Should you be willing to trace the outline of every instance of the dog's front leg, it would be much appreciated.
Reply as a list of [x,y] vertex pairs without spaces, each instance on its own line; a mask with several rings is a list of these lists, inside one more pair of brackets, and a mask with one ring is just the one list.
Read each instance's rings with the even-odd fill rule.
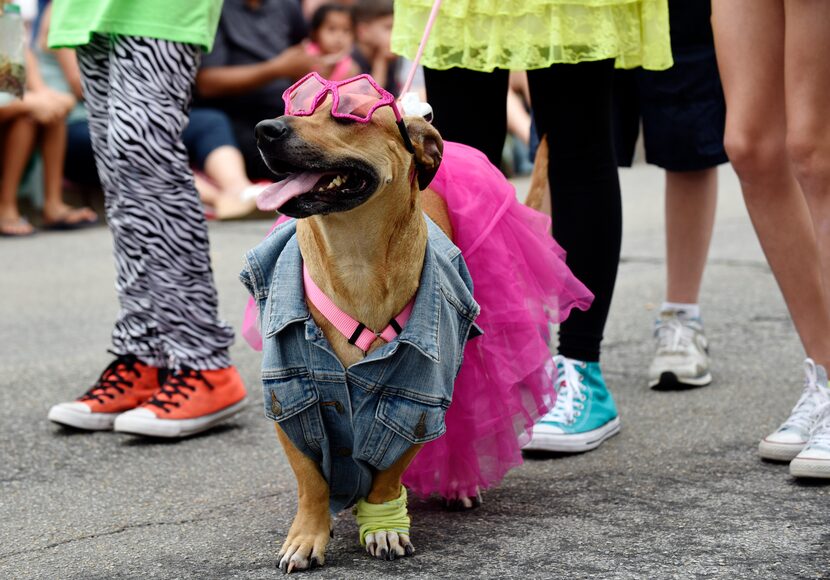
[[[386,504],[402,497],[403,492],[401,481],[403,473],[420,450],[422,445],[414,445],[391,466],[387,469],[376,473],[373,479],[371,490],[365,501],[367,504],[376,505]],[[396,530],[377,529],[373,532],[367,533],[364,539],[367,551],[373,556],[385,560],[393,560],[397,557],[407,556],[413,554],[415,550],[410,540],[407,526],[407,534]],[[358,505],[358,514],[362,511]]]
[[297,449],[277,423],[276,431],[296,478],[298,487],[298,510],[287,537],[279,553],[279,568],[285,573],[321,566],[325,563],[325,551],[330,537],[331,527],[331,517],[329,509],[329,487],[316,463]]

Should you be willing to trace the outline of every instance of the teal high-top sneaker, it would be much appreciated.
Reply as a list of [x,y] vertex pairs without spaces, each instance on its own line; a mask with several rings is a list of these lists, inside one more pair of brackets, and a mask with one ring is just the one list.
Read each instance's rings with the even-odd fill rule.
[[620,424],[618,413],[612,397],[604,382],[599,363],[595,362],[583,362],[557,355],[554,359],[558,373],[556,384],[557,399],[553,408],[534,426],[531,441],[523,447],[527,450],[538,450],[560,452],[582,452],[596,448],[604,441],[619,432]]

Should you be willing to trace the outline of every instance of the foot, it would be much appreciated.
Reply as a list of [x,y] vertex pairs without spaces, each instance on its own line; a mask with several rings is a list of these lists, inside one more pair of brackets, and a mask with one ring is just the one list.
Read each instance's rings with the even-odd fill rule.
[[409,537],[410,521],[407,510],[408,501],[406,488],[401,486],[400,496],[396,499],[377,504],[371,503],[363,499],[359,500],[354,510],[360,529],[360,540],[370,555],[382,560],[392,560],[414,554],[415,549]]
[[325,565],[325,551],[331,535],[331,519],[327,505],[317,513],[298,513],[290,529],[287,537],[278,555],[279,561],[278,567],[284,574],[296,571],[308,570]]
[[830,391],[826,386],[819,386],[820,395],[824,402],[820,403],[816,408],[813,415],[815,421],[812,427],[809,439],[804,447],[790,463],[790,473],[796,477],[830,479]]
[[35,231],[34,227],[24,218],[20,216],[15,217],[5,218],[0,218],[0,236],[7,237],[23,237],[32,235]]
[[171,372],[166,381],[148,401],[135,409],[122,414],[115,421],[114,427],[116,431],[148,436],[173,438],[190,436],[208,429],[242,410],[245,404],[246,390],[236,368],[232,366],[223,369],[199,371],[185,367]]
[[777,461],[791,461],[805,448],[816,420],[815,412],[817,407],[828,397],[827,392],[828,379],[826,370],[820,365],[816,365],[813,360],[808,358],[805,362],[805,382],[801,396],[785,422],[781,424],[777,430],[764,438],[759,444],[759,453],[762,458]]
[[214,203],[215,218],[219,220],[229,220],[242,218],[247,216],[257,210],[255,198],[251,198],[243,199],[241,194],[235,194],[227,193],[219,196]]
[[583,362],[557,355],[554,360],[558,377],[556,381],[557,398],[554,407],[533,427],[532,438],[522,449],[572,453],[586,451],[596,448],[607,439],[619,432],[620,424],[618,413],[610,392],[606,387],[599,364],[595,362]]
[[51,421],[76,428],[90,430],[109,430],[113,428],[114,421],[119,414],[137,407],[151,398],[163,382],[167,371],[143,364],[134,355],[119,355],[102,373],[94,386],[76,401],[57,404],[50,409],[48,417]]
[[84,207],[82,208],[73,208],[64,204],[50,208],[44,208],[43,219],[43,229],[57,230],[61,231],[79,229],[95,225],[98,221],[98,216],[92,209]]
[[712,380],[709,361],[708,342],[704,334],[701,319],[686,316],[683,312],[668,310],[660,313],[660,317],[656,322],[654,334],[657,342],[656,356],[650,366],[648,373],[649,386],[655,389],[668,389],[703,386],[710,384]]

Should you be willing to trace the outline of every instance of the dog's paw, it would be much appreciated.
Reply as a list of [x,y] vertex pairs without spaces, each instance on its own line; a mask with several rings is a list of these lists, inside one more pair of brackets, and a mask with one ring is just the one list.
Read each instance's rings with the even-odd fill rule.
[[383,560],[394,560],[397,558],[411,555],[416,551],[408,535],[399,533],[394,531],[379,531],[374,533],[368,533],[365,538],[367,552],[374,557]]
[[308,570],[325,565],[325,550],[329,537],[329,533],[320,535],[298,535],[294,537],[289,537],[284,544],[279,554],[279,569],[286,574],[296,571]]

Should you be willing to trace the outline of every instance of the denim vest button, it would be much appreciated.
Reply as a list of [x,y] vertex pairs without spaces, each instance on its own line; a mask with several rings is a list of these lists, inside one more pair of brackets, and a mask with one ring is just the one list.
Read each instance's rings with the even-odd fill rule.
[[272,390],[271,395],[271,409],[273,414],[278,416],[282,413],[282,409],[281,405],[274,392]]
[[340,447],[336,449],[336,454],[341,457],[349,457],[352,455],[352,451],[350,448],[344,447]]

